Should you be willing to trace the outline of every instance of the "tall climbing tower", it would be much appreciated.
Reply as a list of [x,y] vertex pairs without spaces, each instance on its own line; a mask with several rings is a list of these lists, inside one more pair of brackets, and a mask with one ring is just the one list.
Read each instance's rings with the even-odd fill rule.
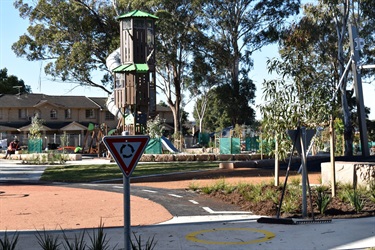
[[123,130],[129,132],[129,134],[143,134],[146,126],[147,118],[156,116],[156,84],[155,61],[155,24],[156,16],[137,10],[125,14],[117,17],[120,23],[120,49],[121,65],[113,69],[115,81],[114,90],[114,100],[117,107],[122,110],[122,114],[128,114],[122,121]]

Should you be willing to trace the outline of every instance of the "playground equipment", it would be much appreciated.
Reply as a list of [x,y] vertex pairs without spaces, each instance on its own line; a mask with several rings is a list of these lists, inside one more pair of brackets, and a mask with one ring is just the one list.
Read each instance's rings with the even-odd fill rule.
[[171,143],[172,142],[165,137],[163,135],[161,138],[161,143],[162,141],[163,148],[165,148],[169,151],[173,153],[177,153],[180,151]]
[[107,132],[108,128],[107,125],[104,123],[99,126],[100,125],[95,125],[91,123],[90,123],[87,130],[82,147],[83,148],[83,152],[90,154],[98,154],[100,157],[105,151],[105,147],[103,144],[102,140],[105,135],[107,135],[108,131]]
[[[154,33],[156,16],[140,11],[136,10],[117,17],[120,22],[120,33],[121,47],[110,54],[106,60],[106,64],[108,68],[114,75],[114,92],[108,99],[107,104],[108,110],[119,119],[118,129],[125,131],[131,135],[139,134],[143,133],[148,117],[152,117],[156,115],[156,81],[154,43],[155,35]],[[129,115],[133,115],[130,123],[125,120],[130,120]]]

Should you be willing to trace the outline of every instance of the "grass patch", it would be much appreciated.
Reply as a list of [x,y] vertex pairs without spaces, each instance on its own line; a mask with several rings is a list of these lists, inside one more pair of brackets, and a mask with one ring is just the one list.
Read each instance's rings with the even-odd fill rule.
[[[55,166],[48,167],[44,172],[41,178],[42,181],[55,182],[70,182],[74,183],[83,182],[89,182],[103,180],[118,179],[123,177],[122,171],[120,169],[116,164],[100,164],[96,165],[77,165]],[[207,162],[187,163],[174,162],[172,163],[152,163],[138,164],[132,174],[132,177],[152,175],[159,174],[163,174],[183,172],[216,169],[218,168],[218,163]]]

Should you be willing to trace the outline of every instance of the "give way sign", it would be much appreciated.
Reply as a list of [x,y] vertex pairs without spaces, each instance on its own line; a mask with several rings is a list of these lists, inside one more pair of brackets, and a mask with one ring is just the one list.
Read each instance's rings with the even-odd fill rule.
[[146,147],[150,138],[149,136],[141,135],[137,136],[106,136],[102,139],[107,148],[122,171],[125,176],[128,177],[131,175]]

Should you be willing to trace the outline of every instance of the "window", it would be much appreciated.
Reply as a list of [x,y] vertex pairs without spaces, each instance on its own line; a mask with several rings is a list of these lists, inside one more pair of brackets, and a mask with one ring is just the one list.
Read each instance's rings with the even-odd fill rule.
[[108,111],[106,111],[105,116],[105,120],[112,121],[115,119],[114,115]]
[[71,119],[71,109],[66,109],[65,112],[65,118],[67,119]]
[[144,20],[134,19],[134,28],[145,28],[145,24]]
[[50,112],[50,118],[53,119],[57,119],[57,111],[54,109],[53,108]]
[[26,119],[27,118],[27,114],[26,109],[21,109],[17,110],[19,111],[19,118],[22,119]]
[[87,109],[86,112],[86,118],[95,118],[95,110],[93,109]]

